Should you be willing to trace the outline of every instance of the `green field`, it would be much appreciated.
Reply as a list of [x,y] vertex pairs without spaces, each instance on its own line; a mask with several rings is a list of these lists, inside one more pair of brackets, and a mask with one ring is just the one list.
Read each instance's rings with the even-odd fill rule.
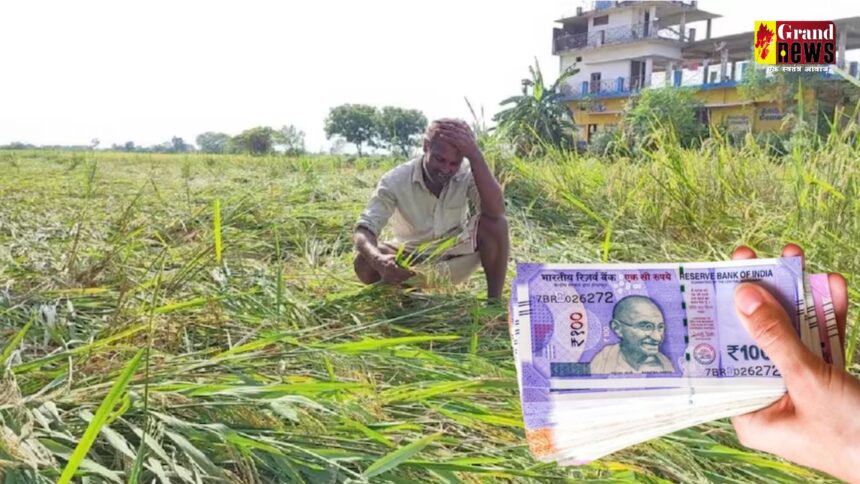
[[[381,174],[402,159],[313,156],[300,158],[33,151],[0,151],[0,357],[8,363],[0,390],[0,482],[55,482],[91,421],[105,420],[73,482],[198,482],[449,482],[597,480],[756,482],[825,480],[823,476],[772,457],[741,449],[727,420],[699,426],[631,448],[585,466],[562,468],[533,461],[525,444],[505,311],[485,305],[483,273],[477,273],[465,287],[403,292],[380,286],[362,287],[352,276],[351,226]],[[735,245],[745,243],[765,254],[775,254],[786,241],[805,246],[810,271],[841,271],[855,288],[860,272],[860,146],[849,129],[821,144],[795,140],[788,155],[775,159],[751,140],[737,147],[713,138],[698,150],[682,150],[669,143],[635,160],[607,160],[557,153],[538,160],[518,160],[489,145],[485,151],[506,191],[514,261],[555,262],[713,260],[726,259]],[[851,288],[847,353],[856,355],[859,293]],[[140,361],[126,388],[110,389],[133,361]],[[116,403],[96,411],[110,393]]]

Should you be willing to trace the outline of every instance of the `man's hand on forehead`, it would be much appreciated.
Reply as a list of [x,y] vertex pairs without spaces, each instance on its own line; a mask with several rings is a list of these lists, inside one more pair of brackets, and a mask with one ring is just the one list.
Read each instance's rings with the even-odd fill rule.
[[431,143],[441,142],[449,145],[456,149],[462,156],[472,159],[480,156],[480,151],[477,145],[476,139],[470,127],[462,120],[450,118],[443,118],[432,122],[428,130],[426,137]]
[[431,124],[430,131],[443,131],[456,132],[466,134],[473,136],[472,130],[467,123],[459,119],[451,118],[445,118],[436,120]]
[[445,120],[439,123],[442,130],[451,130],[472,136],[473,134],[471,128],[464,121],[455,119]]

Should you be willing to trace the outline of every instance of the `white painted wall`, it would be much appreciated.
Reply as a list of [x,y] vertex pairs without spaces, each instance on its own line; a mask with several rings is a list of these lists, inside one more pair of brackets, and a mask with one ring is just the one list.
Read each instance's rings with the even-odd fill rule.
[[595,26],[593,23],[594,16],[589,19],[589,32],[595,32],[609,28],[632,25],[634,23],[633,18],[634,18],[633,9],[626,9],[620,11],[608,13],[608,24]]
[[587,65],[587,71],[584,75],[582,71],[576,76],[576,79],[571,78],[575,86],[580,86],[582,81],[590,81],[591,77],[591,73],[597,72],[601,72],[601,80],[605,81],[614,80],[619,77],[627,78],[630,76],[631,60],[620,60],[604,63]]
[[[562,71],[574,64],[577,57],[581,57],[581,61],[576,64],[580,71],[568,81],[573,88],[579,89],[583,81],[590,81],[592,72],[600,72],[602,81],[613,80],[619,77],[629,78],[630,72],[631,60],[643,60],[656,57],[681,58],[681,51],[680,46],[658,41],[640,41],[623,44],[610,44],[605,46],[588,48],[570,53],[560,53],[560,67]],[[589,34],[603,30],[632,25],[643,22],[646,10],[650,12],[650,8],[631,8],[606,13],[609,17],[606,25],[593,26],[593,17],[589,19],[588,30]]]
[[560,67],[562,71],[575,63],[576,56],[583,58],[577,65],[580,71],[568,81],[571,86],[578,89],[583,81],[590,81],[592,72],[600,72],[602,81],[619,77],[629,78],[631,60],[644,60],[649,57],[656,56],[661,56],[681,59],[680,47],[657,41],[649,41],[628,44],[612,45],[584,50],[577,53],[565,53],[560,56]]

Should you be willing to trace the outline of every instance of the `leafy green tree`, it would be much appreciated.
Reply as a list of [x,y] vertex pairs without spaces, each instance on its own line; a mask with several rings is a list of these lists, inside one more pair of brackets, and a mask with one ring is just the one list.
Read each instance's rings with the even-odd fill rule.
[[643,90],[637,99],[631,99],[626,105],[622,115],[622,123],[625,137],[630,145],[636,148],[647,148],[656,130],[671,133],[682,146],[688,147],[696,145],[708,132],[708,127],[697,119],[697,113],[702,104],[696,99],[692,89],[675,87],[647,89]]
[[192,146],[184,142],[183,138],[174,136],[172,138],[170,143],[171,145],[170,151],[176,153],[183,153],[188,152],[192,150]]
[[413,109],[406,109],[397,107],[387,106],[382,109],[377,118],[377,139],[373,141],[377,146],[387,149],[391,152],[399,151],[404,156],[408,156],[410,148],[420,145],[423,134],[427,126],[427,119],[421,111]]
[[271,152],[274,144],[275,132],[271,127],[261,127],[263,126],[249,129],[244,131],[232,139],[232,145],[235,150],[239,152],[249,153],[253,155],[260,155],[267,154]]
[[359,156],[362,156],[362,146],[371,143],[376,135],[377,121],[377,110],[373,106],[354,104],[345,104],[332,108],[325,122],[325,130],[328,140],[334,136],[341,136],[348,142],[355,144]]
[[529,66],[530,78],[522,80],[522,90],[520,95],[509,97],[501,102],[501,106],[509,106],[495,115],[493,119],[497,122],[500,133],[512,142],[518,154],[525,156],[544,153],[544,144],[566,149],[574,146],[574,126],[572,112],[561,99],[563,95],[561,88],[569,78],[580,71],[572,66],[561,74],[550,86],[546,86],[537,59],[535,59],[535,67]]
[[274,145],[283,147],[285,154],[290,155],[300,155],[305,153],[305,133],[292,125],[286,125],[274,133]]
[[231,139],[231,136],[225,133],[215,132],[210,131],[201,134],[196,137],[196,142],[200,149],[202,151],[206,153],[225,153],[229,151]]

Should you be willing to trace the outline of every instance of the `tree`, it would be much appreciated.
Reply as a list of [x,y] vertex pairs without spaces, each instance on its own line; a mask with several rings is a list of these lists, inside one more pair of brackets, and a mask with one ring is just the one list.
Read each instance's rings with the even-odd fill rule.
[[377,138],[374,142],[376,146],[388,149],[392,154],[396,150],[405,156],[409,156],[409,149],[420,144],[421,136],[427,126],[427,119],[421,111],[417,110],[387,106],[377,115]]
[[345,149],[346,141],[340,137],[336,137],[332,143],[329,149],[329,154],[334,155],[340,155],[344,153]]
[[699,142],[707,133],[707,126],[697,119],[697,112],[701,105],[690,88],[674,88],[659,88],[643,90],[636,101],[628,101],[622,114],[622,124],[627,144],[636,148],[648,147],[655,129],[666,130],[672,134],[683,147],[690,147]]
[[93,151],[94,150],[99,146],[100,142],[101,141],[97,138],[93,138],[90,142],[90,147]]
[[229,150],[231,138],[229,134],[209,131],[201,134],[196,137],[196,142],[200,149],[202,151],[206,153],[225,153]]
[[182,153],[190,151],[192,147],[184,142],[183,138],[174,136],[170,141],[171,147],[170,151],[176,153]]
[[362,156],[362,145],[372,142],[376,133],[377,110],[373,106],[353,104],[344,104],[331,109],[325,123],[325,130],[328,140],[336,135],[342,136],[346,141],[355,144],[359,156]]
[[135,143],[132,141],[128,141],[123,145],[123,150],[127,152],[132,152],[136,150]]
[[292,125],[286,125],[274,133],[274,144],[284,148],[285,154],[294,156],[306,153],[305,152],[305,143],[304,141],[305,133]]
[[246,130],[233,138],[232,143],[233,148],[240,152],[245,152],[254,155],[261,155],[270,153],[273,147],[275,132],[271,127],[265,127],[261,126]]
[[166,141],[156,145],[152,145],[149,149],[149,151],[157,153],[169,153],[173,152],[173,143],[170,141]]
[[566,149],[574,146],[573,134],[574,128],[572,113],[562,99],[561,87],[572,76],[580,71],[573,66],[562,73],[551,86],[546,86],[537,59],[535,59],[535,67],[529,66],[531,78],[522,80],[522,91],[520,95],[509,97],[501,102],[502,106],[512,105],[497,113],[493,118],[498,124],[500,132],[511,140],[519,155],[536,155],[542,153],[544,144]]

